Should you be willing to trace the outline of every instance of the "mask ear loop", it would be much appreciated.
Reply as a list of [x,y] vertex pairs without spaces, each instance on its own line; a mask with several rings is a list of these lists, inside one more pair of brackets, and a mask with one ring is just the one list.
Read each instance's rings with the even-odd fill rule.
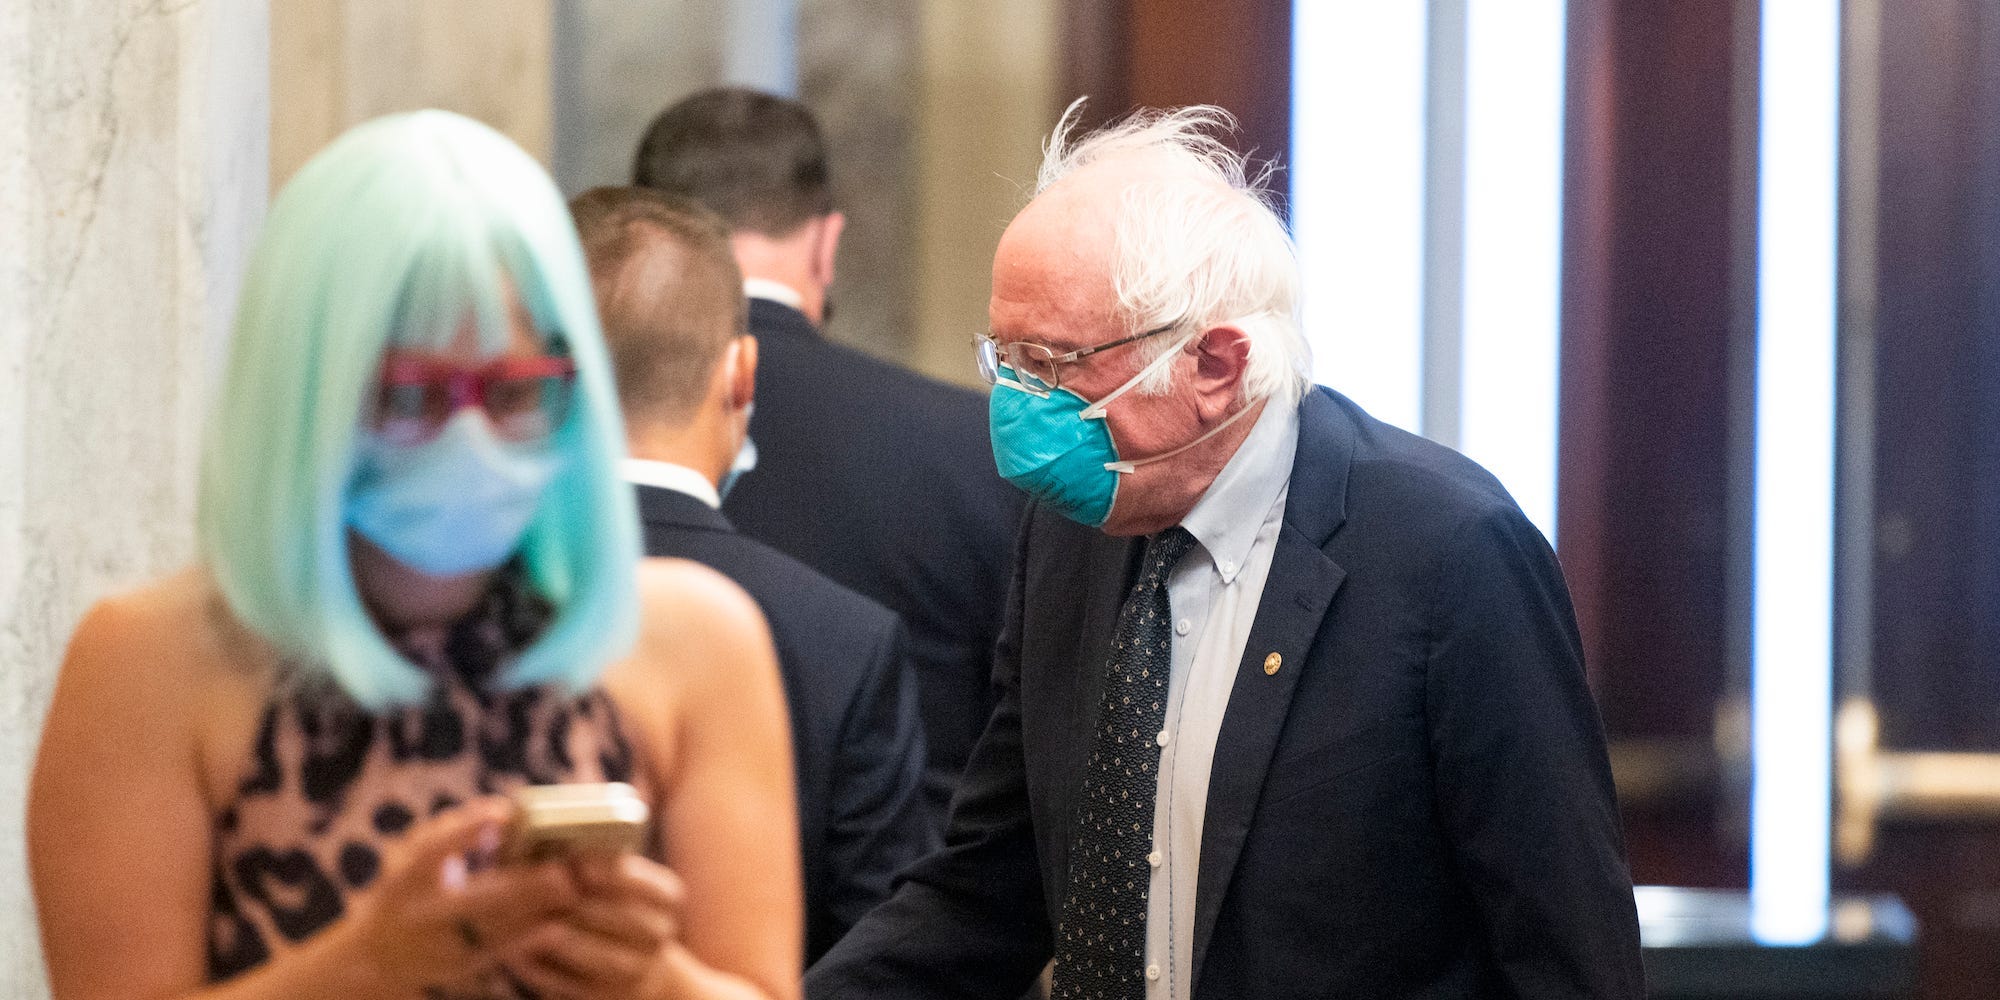
[[1183,338],[1172,347],[1142,369],[1128,381],[1095,402],[1089,404],[1078,414],[1082,420],[1104,419],[1105,411],[1109,404],[1134,388],[1156,371],[1168,364],[1190,343],[1204,331],[1196,330]]
[[1194,448],[1223,431],[1247,414],[1255,407],[1250,403],[1246,403],[1243,407],[1212,429],[1186,444],[1161,454],[1136,459],[1111,462],[1103,464],[1106,470],[1122,474],[1131,473],[1141,466],[1168,459]]
[[[1080,419],[1104,419],[1105,407],[1135,387],[1155,371],[1167,364],[1205,330],[1198,329],[1181,340],[1120,387],[1086,407],[1079,414]],[[1194,448],[1228,428],[1251,410],[1251,405],[1247,404],[1212,429],[1187,443],[1164,453],[1137,459],[1113,461],[1102,465],[1106,470],[1121,474],[1129,474],[1141,466],[1168,459]]]

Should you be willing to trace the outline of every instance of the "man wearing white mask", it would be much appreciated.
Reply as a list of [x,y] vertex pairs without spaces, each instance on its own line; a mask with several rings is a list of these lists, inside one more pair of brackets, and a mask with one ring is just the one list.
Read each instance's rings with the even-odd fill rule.
[[636,188],[595,188],[571,203],[588,260],[626,424],[630,454],[624,472],[635,485],[647,555],[692,558],[732,578],[756,599],[770,624],[791,716],[805,890],[807,962],[816,958],[889,892],[894,876],[938,842],[921,793],[925,759],[916,685],[907,661],[903,625],[891,611],[735,529],[718,508],[750,452],[746,432],[755,379],[757,339],[747,335],[740,276],[721,219],[687,199]]
[[999,471],[1031,496],[993,673],[998,705],[963,777],[946,842],[807,976],[813,1000],[1013,996],[1053,957],[1053,998],[1617,998],[1643,996],[1634,905],[1603,736],[1585,679],[1570,604],[1552,551],[1496,480],[1459,454],[1376,421],[1338,393],[1314,386],[1298,316],[1299,275],[1289,236],[1240,159],[1215,136],[1227,113],[1200,107],[1142,114],[1080,139],[1058,125],[1033,198],[1000,240],[980,364],[991,389],[992,444]]

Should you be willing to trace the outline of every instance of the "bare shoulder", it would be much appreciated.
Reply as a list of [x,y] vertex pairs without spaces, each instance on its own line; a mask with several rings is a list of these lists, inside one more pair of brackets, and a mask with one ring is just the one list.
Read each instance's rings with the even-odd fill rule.
[[747,666],[775,671],[775,657],[765,619],[755,601],[731,579],[704,565],[684,559],[648,558],[639,566],[640,634],[636,652],[607,679],[629,689],[669,690],[697,698],[701,691],[725,686]]
[[769,644],[767,621],[753,598],[731,579],[704,565],[687,559],[645,559],[640,568],[641,648],[657,650],[663,645],[689,653],[724,654]]
[[736,583],[718,571],[695,561],[677,558],[647,558],[642,560],[639,570],[639,587],[642,607],[649,621],[657,620],[660,614],[699,618],[722,616],[718,624],[737,625],[752,619],[761,626],[764,619],[754,600]]
[[62,678],[68,683],[114,682],[122,687],[139,688],[152,697],[200,693],[221,679],[241,679],[259,672],[269,662],[260,640],[236,623],[206,570],[189,568],[139,587],[101,599],[88,611],[72,635]]
[[250,662],[242,644],[229,642],[230,619],[205,572],[188,570],[101,600],[88,611],[72,635],[43,728],[36,772],[37,795],[64,802],[68,793],[109,782],[113,773],[128,779],[140,775],[178,786],[179,768],[191,762],[209,734],[216,713],[235,703],[258,682],[238,665]]

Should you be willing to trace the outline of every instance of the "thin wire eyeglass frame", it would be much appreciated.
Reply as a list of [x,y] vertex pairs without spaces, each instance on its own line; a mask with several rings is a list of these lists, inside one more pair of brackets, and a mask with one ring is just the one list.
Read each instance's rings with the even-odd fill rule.
[[[1183,325],[1180,320],[1104,343],[1075,350],[1059,355],[1044,345],[1023,341],[1000,343],[989,331],[974,335],[977,366],[982,377],[989,385],[1002,386],[1044,397],[1061,386],[1060,366],[1074,363],[1094,354],[1159,335]],[[1024,361],[1045,368],[1049,376],[1045,379],[1024,367]],[[1011,380],[1000,373],[1003,364],[1016,375]]]

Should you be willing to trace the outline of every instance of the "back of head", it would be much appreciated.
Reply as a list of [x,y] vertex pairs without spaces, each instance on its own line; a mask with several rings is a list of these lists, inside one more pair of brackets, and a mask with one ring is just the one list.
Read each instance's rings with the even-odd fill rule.
[[584,247],[619,393],[628,422],[655,421],[678,426],[692,418],[703,401],[715,369],[732,339],[747,333],[747,309],[740,272],[730,248],[727,226],[717,215],[687,197],[635,187],[599,187],[580,194],[570,206]]
[[795,101],[748,89],[728,87],[701,91],[663,110],[649,126],[635,157],[634,185],[694,198],[720,215],[732,231],[749,231],[772,237],[785,237],[809,220],[832,212],[827,161],[820,130],[809,110]]
[[638,548],[630,495],[616,474],[624,440],[582,256],[559,193],[535,159],[486,125],[447,112],[419,110],[357,125],[306,164],[275,199],[258,240],[239,301],[228,369],[217,395],[202,459],[198,526],[203,558],[235,616],[301,666],[323,670],[351,696],[370,707],[422,699],[426,677],[389,646],[362,605],[351,574],[346,513],[368,406],[377,391],[385,349],[440,350],[471,319],[483,352],[498,354],[508,341],[515,302],[526,313],[545,352],[569,356],[576,368],[575,402],[548,444],[562,460],[516,553],[534,588],[556,606],[556,619],[499,679],[503,685],[560,681],[583,685],[624,650],[636,630],[637,598],[631,570]]

